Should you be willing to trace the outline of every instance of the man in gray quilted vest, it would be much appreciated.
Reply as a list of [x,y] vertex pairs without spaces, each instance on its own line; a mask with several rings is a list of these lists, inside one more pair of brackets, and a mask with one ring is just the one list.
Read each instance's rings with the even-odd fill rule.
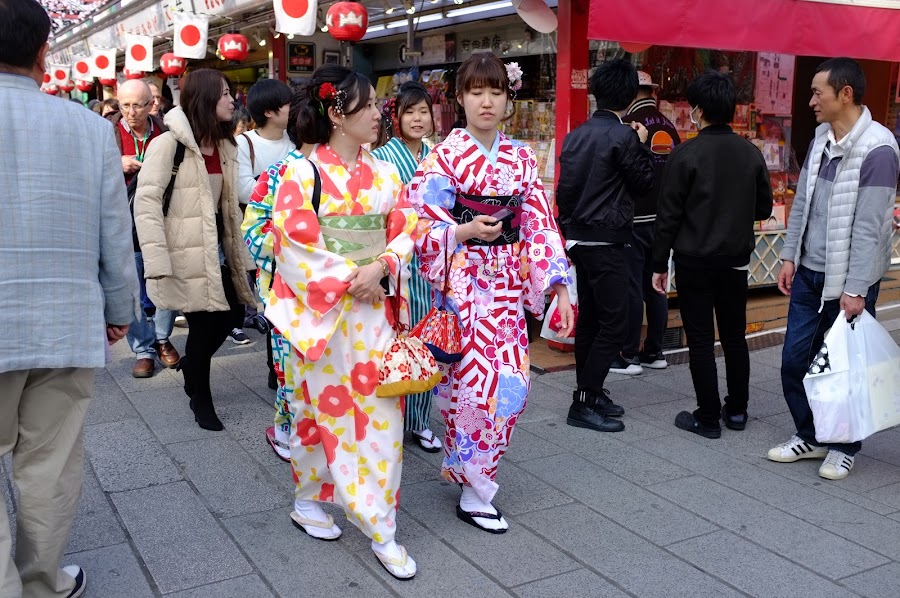
[[825,333],[843,309],[848,320],[867,310],[874,316],[880,281],[890,263],[891,220],[900,170],[900,153],[893,133],[872,119],[870,111],[862,103],[866,80],[860,65],[850,58],[833,58],[820,64],[812,81],[810,107],[814,110],[818,126],[799,178],[795,200],[790,215],[778,281],[780,291],[791,298],[781,368],[784,395],[798,431],[790,440],[771,449],[767,456],[771,461],[790,462],[809,458],[824,459],[818,475],[832,481],[847,477],[862,443],[824,444],[816,441],[814,421],[802,380],[822,344]]

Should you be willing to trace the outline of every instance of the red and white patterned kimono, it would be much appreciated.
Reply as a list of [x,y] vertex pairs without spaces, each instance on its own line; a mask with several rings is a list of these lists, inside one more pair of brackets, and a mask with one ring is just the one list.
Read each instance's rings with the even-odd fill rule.
[[[352,173],[329,146],[316,145],[310,155],[321,176],[321,199],[318,214],[312,211],[314,175],[310,161],[298,158],[289,164],[277,186],[272,214],[276,273],[265,313],[294,349],[285,355],[286,380],[296,389],[289,399],[293,423],[290,444],[297,499],[341,503],[350,521],[379,544],[394,540],[401,471],[403,426],[403,400],[398,398],[378,398],[375,394],[383,350],[395,334],[392,327],[393,313],[387,302],[370,305],[356,300],[346,292],[350,284],[343,282],[354,269],[381,256],[389,263],[394,282],[399,271],[408,280],[417,215],[407,203],[396,167],[374,159],[367,151],[361,149]],[[387,301],[401,300],[400,321],[408,326],[408,284],[402,284],[402,294]]]
[[[423,277],[438,290],[443,286],[445,238],[450,240],[450,288],[445,305],[460,316],[463,347],[461,361],[443,368],[445,376],[435,390],[435,400],[447,424],[442,474],[447,480],[472,486],[482,500],[491,502],[498,488],[496,480],[497,466],[508,445],[515,422],[525,406],[530,381],[525,308],[540,319],[544,311],[545,291],[556,282],[568,283],[565,248],[540,181],[533,150],[498,133],[495,161],[490,158],[465,129],[456,129],[426,157],[409,186],[408,198],[419,214],[416,242]],[[506,244],[484,245],[456,244],[454,206],[462,195],[486,197],[514,196],[521,207],[518,241]],[[442,303],[439,291],[435,291],[435,305]]]

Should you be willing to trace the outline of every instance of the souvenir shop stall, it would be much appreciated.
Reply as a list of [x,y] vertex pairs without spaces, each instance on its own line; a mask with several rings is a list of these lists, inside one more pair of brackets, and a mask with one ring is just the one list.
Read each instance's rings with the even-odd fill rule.
[[[885,33],[859,38],[860,31],[886,31],[885,23],[894,23],[893,31],[900,30],[900,10],[872,7],[880,2],[831,2],[767,0],[760,2],[736,1],[748,9],[708,0],[689,2],[680,0],[662,4],[649,0],[599,2],[588,0],[564,0],[559,3],[560,39],[572,40],[558,51],[556,139],[587,119],[592,109],[587,83],[591,71],[604,61],[616,57],[628,57],[658,85],[659,108],[675,125],[682,140],[695,136],[684,94],[689,81],[709,68],[733,75],[739,91],[738,107],[731,127],[760,148],[769,169],[774,196],[773,216],[757,225],[756,244],[750,265],[749,282],[750,286],[775,285],[787,222],[801,166],[816,123],[808,106],[809,86],[815,66],[827,57],[845,54],[861,59],[869,83],[866,101],[875,118],[900,134],[897,123],[900,104],[895,61],[900,60],[900,37]],[[900,235],[894,234],[894,262],[900,265]],[[683,19],[686,14],[703,15],[697,19]]]

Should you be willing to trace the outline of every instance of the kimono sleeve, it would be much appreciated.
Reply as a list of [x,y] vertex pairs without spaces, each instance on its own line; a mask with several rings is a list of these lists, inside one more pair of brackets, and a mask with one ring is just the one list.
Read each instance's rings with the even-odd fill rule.
[[523,254],[525,275],[524,280],[524,307],[539,319],[543,316],[545,305],[545,292],[556,283],[571,284],[568,272],[568,262],[563,241],[539,176],[536,157],[532,149],[526,146],[517,147],[517,158],[525,169],[523,180],[528,183],[523,203],[523,216],[521,225],[521,236],[525,246]]
[[452,255],[464,246],[456,242],[456,231],[457,225],[450,211],[455,204],[458,184],[452,171],[447,165],[439,151],[432,151],[421,164],[409,185],[408,200],[417,213],[419,218],[415,234],[416,250],[420,259],[420,275],[433,286],[438,287],[443,285],[445,265],[444,255],[445,249]]
[[279,330],[288,342],[310,361],[316,361],[322,356],[331,337],[353,305],[352,297],[346,292],[350,285],[344,281],[356,267],[354,262],[327,250],[319,227],[317,214],[313,211],[311,200],[314,186],[313,168],[305,158],[291,162],[286,169],[276,189],[272,211],[273,252],[276,272],[272,288],[269,293],[265,314]]

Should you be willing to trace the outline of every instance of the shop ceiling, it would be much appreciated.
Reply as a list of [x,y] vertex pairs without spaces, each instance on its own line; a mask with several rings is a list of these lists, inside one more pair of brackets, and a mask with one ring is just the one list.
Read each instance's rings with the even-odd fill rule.
[[[265,36],[269,27],[275,26],[271,0],[113,0],[109,2],[85,0],[66,0],[93,10],[80,13],[82,22],[62,28],[51,35],[51,50],[56,58],[80,54],[90,54],[89,45],[111,47],[116,34],[102,36],[104,31],[112,33],[111,28],[128,19],[135,19],[151,10],[166,15],[168,19],[173,11],[185,11],[211,14],[209,35],[211,39],[231,30],[239,30],[250,38],[255,33]],[[363,42],[406,33],[409,17],[413,17],[413,27],[416,32],[468,22],[516,14],[509,0],[359,0],[367,9],[369,17],[369,30]],[[156,54],[167,50],[171,45],[172,29],[170,23],[162,22],[152,33],[157,39],[154,48]],[[319,27],[323,26],[325,14],[334,1],[319,2]],[[558,0],[548,0],[549,7],[556,7]],[[40,0],[46,4],[62,0]]]

